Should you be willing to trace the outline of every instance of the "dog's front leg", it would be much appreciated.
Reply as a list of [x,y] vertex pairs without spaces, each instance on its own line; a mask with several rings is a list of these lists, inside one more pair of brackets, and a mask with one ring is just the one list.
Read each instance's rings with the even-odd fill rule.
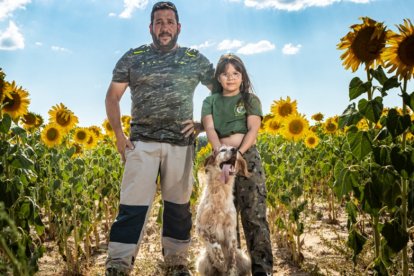
[[237,276],[238,274],[236,260],[237,241],[236,239],[231,239],[229,243],[229,263],[227,275],[232,276]]

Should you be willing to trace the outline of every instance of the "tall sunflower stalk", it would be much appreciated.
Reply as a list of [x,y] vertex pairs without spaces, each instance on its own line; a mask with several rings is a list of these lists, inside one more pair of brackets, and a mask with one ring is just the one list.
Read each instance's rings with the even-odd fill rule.
[[[402,108],[403,117],[408,115],[408,106],[414,111],[414,91],[410,96],[407,92],[407,86],[408,82],[414,75],[414,27],[409,19],[404,19],[404,24],[397,25],[399,33],[392,32],[389,40],[388,41],[388,46],[384,52],[383,57],[386,61],[386,67],[391,69],[387,72],[391,73],[395,71],[395,75],[403,82],[401,89],[403,99]],[[408,206],[407,201],[409,180],[401,175],[402,204],[401,207],[401,214],[402,228],[407,232],[407,212]],[[402,265],[403,275],[408,275],[408,259],[407,246],[405,246],[402,251],[402,258],[403,256]],[[408,130],[407,130],[402,133],[401,147],[402,151],[406,152],[406,141]]]

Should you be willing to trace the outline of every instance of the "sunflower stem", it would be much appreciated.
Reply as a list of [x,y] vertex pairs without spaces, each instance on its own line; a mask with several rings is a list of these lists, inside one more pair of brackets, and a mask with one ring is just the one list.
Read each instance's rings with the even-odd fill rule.
[[[408,181],[402,177],[401,176],[402,192],[402,200],[401,209],[402,207],[401,214],[402,218],[401,219],[401,225],[405,232],[406,230],[407,232],[407,208],[408,186]],[[402,251],[402,275],[406,276],[407,274],[408,276],[408,257],[407,246],[405,246]],[[402,151],[405,151],[406,145],[406,139],[407,131],[405,131],[402,136],[402,146],[401,144]],[[403,96],[406,92],[407,88],[407,78],[404,78],[403,86],[402,90]],[[403,115],[407,115],[407,107],[404,101],[403,102]]]

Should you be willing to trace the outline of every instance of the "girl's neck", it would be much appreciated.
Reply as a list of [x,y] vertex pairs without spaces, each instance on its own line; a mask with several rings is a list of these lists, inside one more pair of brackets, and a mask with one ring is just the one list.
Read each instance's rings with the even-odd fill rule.
[[222,93],[223,96],[226,97],[236,96],[236,95],[240,94],[240,90],[229,92],[231,91],[227,91],[223,90]]

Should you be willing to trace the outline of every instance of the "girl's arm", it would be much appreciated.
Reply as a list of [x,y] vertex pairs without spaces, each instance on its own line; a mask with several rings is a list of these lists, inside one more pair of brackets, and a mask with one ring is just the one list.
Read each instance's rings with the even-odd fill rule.
[[221,144],[218,136],[216,131],[215,130],[214,125],[213,118],[211,114],[210,114],[203,117],[202,122],[207,135],[208,140],[212,146],[215,153],[216,152],[217,154],[217,150],[220,148]]
[[258,133],[261,123],[261,117],[256,115],[249,115],[247,118],[247,126],[248,130],[243,139],[239,147],[239,152],[243,154],[254,144],[255,144]]

